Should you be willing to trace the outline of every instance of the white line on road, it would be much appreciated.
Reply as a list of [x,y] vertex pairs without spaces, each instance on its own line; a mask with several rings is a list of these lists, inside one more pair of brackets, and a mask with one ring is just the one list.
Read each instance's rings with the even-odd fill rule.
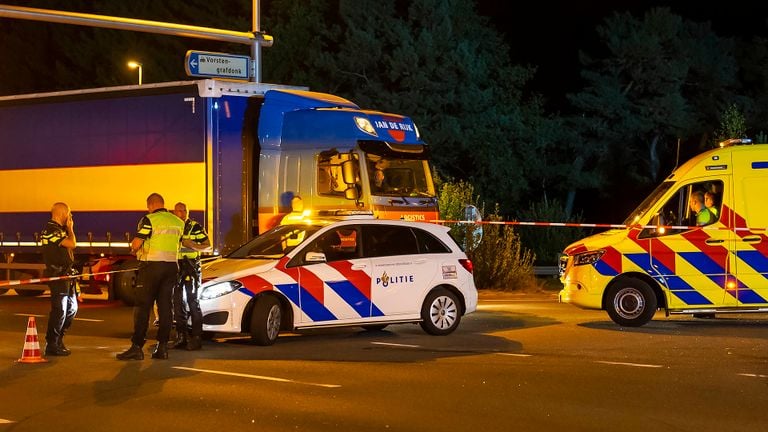
[[177,366],[173,366],[174,369],[186,370],[190,371],[207,373],[230,376],[240,377],[264,380],[288,383],[298,384],[328,388],[338,388],[342,385],[332,384],[316,383],[297,381],[283,378],[264,376],[221,371],[202,369],[193,368]]
[[748,377],[763,378],[768,378],[768,375],[758,374],[739,373],[739,374],[736,375]]
[[79,318],[75,317],[74,320],[84,321],[91,322],[103,322],[104,320],[99,319],[95,319]]
[[0,424],[7,424],[14,423],[14,421],[0,418]]
[[601,361],[596,361],[594,362],[599,363],[613,365],[619,365],[636,367],[651,368],[661,368],[665,366],[661,365],[647,364],[642,364],[623,362]]
[[13,314],[17,316],[22,316],[27,317],[32,316],[38,318],[48,317],[45,315],[29,314],[17,313]]
[[513,353],[495,353],[498,355],[510,356],[517,357],[530,357],[533,355],[529,354]]
[[419,348],[422,346],[418,345],[400,344],[393,343],[375,342],[371,342],[372,344],[379,345],[389,346],[400,347],[415,348]]

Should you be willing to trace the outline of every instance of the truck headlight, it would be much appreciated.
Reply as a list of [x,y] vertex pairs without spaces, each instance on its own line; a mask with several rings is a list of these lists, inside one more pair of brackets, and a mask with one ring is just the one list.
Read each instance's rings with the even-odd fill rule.
[[578,254],[573,257],[574,260],[573,263],[575,266],[595,264],[593,263],[598,262],[605,252],[605,249],[600,250],[591,251]]
[[227,281],[225,282],[217,283],[204,288],[201,292],[199,296],[200,300],[207,300],[217,298],[235,291],[239,290],[243,286],[240,282],[236,281]]

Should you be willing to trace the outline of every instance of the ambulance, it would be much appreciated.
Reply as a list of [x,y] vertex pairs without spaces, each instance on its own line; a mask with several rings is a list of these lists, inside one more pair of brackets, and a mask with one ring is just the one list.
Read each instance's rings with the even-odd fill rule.
[[[712,317],[716,314],[731,313],[768,312],[768,145],[738,139],[721,142],[719,147],[692,158],[674,171],[632,212],[624,223],[626,228],[614,229],[582,239],[566,247],[560,259],[560,277],[563,287],[559,295],[560,301],[588,309],[605,310],[613,321],[622,326],[642,326],[653,318],[659,308],[668,314],[692,314],[696,317]],[[697,223],[695,202],[704,194],[712,198],[708,210],[717,215],[710,224],[704,225]]]

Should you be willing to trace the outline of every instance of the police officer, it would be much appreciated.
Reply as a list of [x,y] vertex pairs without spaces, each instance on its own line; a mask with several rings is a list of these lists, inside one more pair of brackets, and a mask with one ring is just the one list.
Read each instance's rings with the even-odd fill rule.
[[[210,240],[203,227],[195,221],[189,218],[186,204],[178,201],[175,205],[173,213],[185,222],[182,240],[185,244],[192,244],[192,249],[183,245],[178,254],[179,274],[178,283],[174,291],[174,316],[177,339],[174,345],[175,349],[199,350],[202,346],[201,340],[202,330],[202,314],[198,298],[198,290],[201,284],[201,269],[200,252],[210,250]],[[187,309],[191,318],[191,330],[188,332],[188,320]]]
[[131,253],[135,254],[139,262],[136,286],[136,304],[134,308],[134,329],[131,348],[117,355],[118,360],[140,360],[144,359],[143,348],[148,328],[150,311],[155,301],[157,302],[160,321],[157,336],[158,343],[152,354],[153,359],[168,359],[167,345],[172,325],[172,301],[173,291],[178,275],[177,257],[185,222],[166,210],[163,197],[157,193],[152,193],[147,199],[147,208],[149,213],[140,220],[137,231],[130,245]]
[[[46,277],[68,276],[72,274],[74,261],[73,252],[76,246],[76,237],[73,230],[73,219],[68,205],[62,202],[57,202],[52,206],[51,217],[41,234],[42,255],[46,267],[44,273]],[[69,329],[78,310],[76,284],[74,280],[68,279],[61,279],[48,282],[51,295],[51,309],[47,329],[45,354],[51,356],[66,356],[70,354],[63,341],[64,334]]]

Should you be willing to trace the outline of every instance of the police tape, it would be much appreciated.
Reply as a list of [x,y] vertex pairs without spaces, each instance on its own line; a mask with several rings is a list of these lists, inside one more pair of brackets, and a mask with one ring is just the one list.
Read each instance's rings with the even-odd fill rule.
[[427,222],[442,224],[488,225],[536,226],[543,227],[566,227],[589,228],[640,229],[675,230],[690,230],[694,229],[711,230],[744,231],[765,231],[767,228],[743,227],[730,227],[719,224],[714,224],[705,226],[673,225],[666,225],[612,224],[590,223],[552,222],[501,221],[478,221],[456,220],[428,220]]
[[117,270],[113,271],[92,273],[52,277],[36,278],[17,280],[0,280],[0,287],[33,284],[43,283],[60,280],[75,279],[86,277],[116,273],[132,271],[136,269],[128,269],[126,270]]
[[[0,280],[0,287],[35,284],[43,283],[60,280],[73,279],[79,279],[87,277],[97,276],[118,273],[129,272],[133,272],[137,270],[137,268],[126,269],[91,273],[62,276],[39,278],[35,278],[15,280]],[[204,262],[221,258],[218,256],[201,258],[201,262]]]

